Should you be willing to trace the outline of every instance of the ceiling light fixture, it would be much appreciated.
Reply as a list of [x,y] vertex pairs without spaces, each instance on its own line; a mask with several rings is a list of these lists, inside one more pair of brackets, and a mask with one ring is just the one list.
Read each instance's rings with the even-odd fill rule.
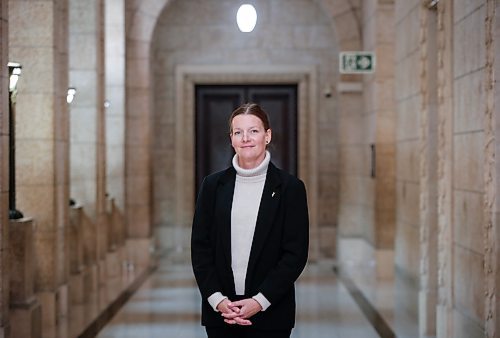
[[256,10],[254,6],[250,4],[244,4],[240,6],[237,12],[237,16],[236,16],[238,27],[240,31],[245,33],[253,31],[256,25],[257,19],[257,14]]

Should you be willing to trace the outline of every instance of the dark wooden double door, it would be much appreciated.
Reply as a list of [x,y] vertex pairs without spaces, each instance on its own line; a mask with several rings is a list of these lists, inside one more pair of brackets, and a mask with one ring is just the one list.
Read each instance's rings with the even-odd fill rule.
[[272,141],[269,149],[272,155],[272,160],[275,165],[296,176],[297,170],[297,85],[197,85],[196,90],[196,184],[196,196],[203,178],[207,175],[224,169],[230,166],[234,151],[230,144],[228,119],[232,111],[244,103],[251,102],[259,104],[269,115],[272,131]]

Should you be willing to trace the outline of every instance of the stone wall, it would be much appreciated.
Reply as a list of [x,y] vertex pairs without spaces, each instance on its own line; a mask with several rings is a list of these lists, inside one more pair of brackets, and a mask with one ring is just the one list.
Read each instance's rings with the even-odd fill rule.
[[[419,1],[396,1],[396,36],[396,102],[398,106],[397,181],[397,209],[396,266],[398,272],[420,289],[419,310],[420,333],[442,337],[473,337],[485,335],[485,306],[488,302],[484,295],[486,281],[483,267],[485,230],[492,221],[491,201],[496,194],[488,167],[493,151],[485,134],[485,128],[493,135],[492,118],[485,115],[487,99],[485,85],[490,72],[486,71],[486,42],[485,23],[488,15],[486,2],[467,3],[459,1],[439,3],[437,8],[428,8]],[[410,310],[415,307],[415,296],[406,301]],[[408,294],[417,294],[409,285]],[[493,189],[487,199],[484,192]],[[491,276],[491,285],[495,285],[495,279]]]
[[[176,213],[176,189],[183,189],[175,177],[175,138],[177,125],[176,116],[175,71],[179,65],[283,65],[312,65],[317,69],[318,79],[315,85],[318,89],[317,98],[317,121],[312,121],[318,128],[318,174],[318,222],[320,226],[331,227],[336,223],[337,187],[336,169],[337,165],[336,147],[338,136],[335,89],[337,66],[337,47],[332,22],[317,3],[303,0],[263,2],[255,2],[259,16],[256,30],[250,34],[243,34],[236,28],[235,15],[239,5],[231,1],[213,1],[201,2],[189,0],[171,2],[160,17],[153,40],[154,108],[153,150],[154,166],[154,224],[158,227],[162,242],[172,246],[172,229],[179,225],[185,226],[191,223],[192,212],[185,210],[185,217]],[[327,98],[321,94],[325,88],[332,88],[334,96]],[[325,246],[330,248],[336,237],[329,236]],[[204,16],[192,16],[194,11],[202,11]],[[194,191],[190,198],[194,201]]]
[[486,188],[485,175],[486,152],[482,151],[487,143],[484,130],[485,126],[486,98],[485,92],[486,75],[485,70],[486,58],[485,29],[486,9],[485,0],[472,3],[455,1],[452,8],[444,9],[453,11],[452,16],[453,20],[451,30],[453,45],[444,46],[445,49],[452,48],[452,113],[451,117],[452,129],[453,168],[452,175],[452,221],[451,226],[452,242],[451,273],[449,286],[452,290],[452,302],[454,309],[452,315],[453,324],[452,331],[454,337],[461,338],[482,335],[484,330],[485,308],[484,287],[485,283],[483,267],[484,257],[484,202]]

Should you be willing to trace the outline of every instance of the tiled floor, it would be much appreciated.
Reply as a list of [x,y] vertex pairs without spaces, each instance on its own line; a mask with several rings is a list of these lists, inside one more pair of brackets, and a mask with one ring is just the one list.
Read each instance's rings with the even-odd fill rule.
[[[191,267],[185,264],[171,264],[162,265],[142,286],[99,334],[97,338],[166,338],[196,338],[206,337],[204,330],[199,323],[200,297],[193,278]],[[379,336],[365,317],[345,287],[337,279],[334,274],[330,263],[308,265],[297,285],[297,300],[298,306],[297,323],[292,335],[293,338],[375,338]]]

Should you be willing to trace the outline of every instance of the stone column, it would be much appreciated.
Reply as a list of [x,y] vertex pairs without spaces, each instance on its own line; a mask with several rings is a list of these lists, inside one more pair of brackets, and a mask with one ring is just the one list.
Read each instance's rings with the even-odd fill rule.
[[117,298],[118,294],[122,291],[121,286],[121,280],[123,264],[122,263],[123,260],[121,247],[118,242],[117,230],[120,225],[114,214],[118,211],[114,199],[110,199],[108,202],[107,216],[108,222],[108,251],[106,259],[107,269],[107,276],[108,294],[109,300],[113,300]]
[[107,192],[110,198],[113,198],[115,204],[121,211],[125,210],[125,0],[106,0],[105,5],[105,76],[106,85],[105,89],[108,105],[105,116],[106,134],[106,144]]
[[127,235],[127,255],[134,266],[149,267],[152,232],[152,215],[151,211],[152,201],[151,176],[152,172],[151,157],[151,127],[152,123],[150,46],[152,34],[156,21],[155,19],[163,8],[165,0],[150,1],[138,10],[133,12],[132,16],[126,15],[131,21],[126,22],[126,27],[130,26],[126,38],[126,82],[126,132],[125,148],[126,170],[125,183],[126,187],[125,196],[125,223]]
[[65,247],[65,228],[68,222],[68,113],[65,99],[67,87],[67,12],[66,0],[44,0],[32,2],[10,0],[9,5],[9,57],[23,65],[23,81],[19,82],[16,109],[17,113],[16,130],[16,156],[17,204],[25,215],[33,218],[37,225],[34,235],[34,255],[37,259],[35,281],[35,289],[42,305],[43,337],[54,337],[58,328],[61,328],[60,335],[65,335],[64,328],[67,306],[66,288],[67,278]]
[[[368,164],[374,156],[374,173],[370,179],[370,165],[365,165],[365,184],[367,192],[373,192],[373,197],[367,200],[366,205],[373,205],[373,210],[367,210],[368,219],[365,234],[373,245],[376,268],[376,276],[380,278],[392,278],[394,271],[395,205],[395,166],[396,118],[394,100],[394,28],[394,3],[390,1],[365,1],[363,5],[363,15],[364,31],[363,50],[374,51],[377,58],[376,69],[373,74],[363,75],[365,114],[365,141],[364,154]],[[374,147],[374,155],[370,156],[370,144]]]
[[75,336],[82,331],[84,326],[83,313],[83,309],[86,298],[84,284],[85,272],[83,254],[84,245],[83,222],[83,211],[81,206],[75,206],[70,208],[70,222],[68,232],[68,245],[71,249],[69,253],[69,282],[68,293],[70,308],[70,321],[69,331],[71,336]]
[[[395,184],[395,163],[396,117],[394,99],[394,47],[395,43],[394,20],[394,1],[378,1],[376,12],[374,19],[376,26],[375,50],[377,57],[377,68],[375,75],[373,93],[374,100],[373,105],[376,114],[375,147],[375,207],[374,211],[376,274],[380,278],[391,278],[394,273],[394,254],[396,195]],[[385,29],[389,26],[393,29]]]
[[69,19],[70,85],[77,89],[75,99],[71,106],[71,195],[83,209],[89,221],[93,223],[96,233],[95,242],[89,245],[96,245],[97,255],[97,261],[90,264],[97,264],[98,283],[101,293],[97,300],[102,308],[106,301],[106,269],[105,258],[107,251],[107,237],[105,173],[105,137],[104,126],[105,122],[104,109],[105,94],[104,71],[104,0],[81,1],[70,0]]
[[34,268],[35,262],[33,252],[33,220],[25,218],[20,220],[10,220],[10,227],[9,242],[11,250],[10,268],[10,315],[11,329],[10,336],[15,337],[32,338],[41,337],[42,322],[41,320],[42,310],[39,302],[34,293]]
[[500,127],[498,123],[500,115],[500,87],[496,78],[500,73],[500,41],[497,41],[500,37],[500,2],[493,0],[486,0],[486,25],[485,29],[486,57],[486,79],[485,84],[486,98],[485,131],[486,135],[485,146],[485,180],[486,188],[485,203],[486,207],[485,214],[485,265],[485,337],[497,337],[500,333],[500,242],[500,201],[497,183],[500,170],[500,162],[496,158],[500,152]]
[[420,279],[419,302],[419,332],[421,336],[434,336],[436,329],[437,277],[437,164],[437,49],[436,43],[437,23],[437,14],[436,9],[429,9],[425,6],[420,6],[420,73],[421,115],[419,135],[420,147]]
[[121,285],[116,285],[121,282],[123,262],[125,260],[123,243],[118,232],[121,228],[121,223],[117,218],[125,211],[125,126],[126,122],[125,107],[125,0],[106,0],[105,5],[105,88],[108,105],[106,109],[106,159],[108,204],[109,248],[107,269],[108,273],[109,296],[113,298],[121,289]]
[[8,217],[9,211],[8,198],[9,188],[8,174],[9,152],[9,94],[7,89],[8,79],[8,44],[3,41],[8,41],[8,1],[1,1],[0,6],[0,39],[2,42],[0,45],[0,82],[2,85],[0,87],[0,164],[0,203],[0,302],[0,337],[8,337],[9,315],[9,280],[8,243],[9,221]]
[[453,289],[453,257],[452,253],[453,237],[453,172],[453,39],[453,1],[438,2],[438,111],[438,234],[438,294],[436,338],[449,338],[454,336],[452,331]]

